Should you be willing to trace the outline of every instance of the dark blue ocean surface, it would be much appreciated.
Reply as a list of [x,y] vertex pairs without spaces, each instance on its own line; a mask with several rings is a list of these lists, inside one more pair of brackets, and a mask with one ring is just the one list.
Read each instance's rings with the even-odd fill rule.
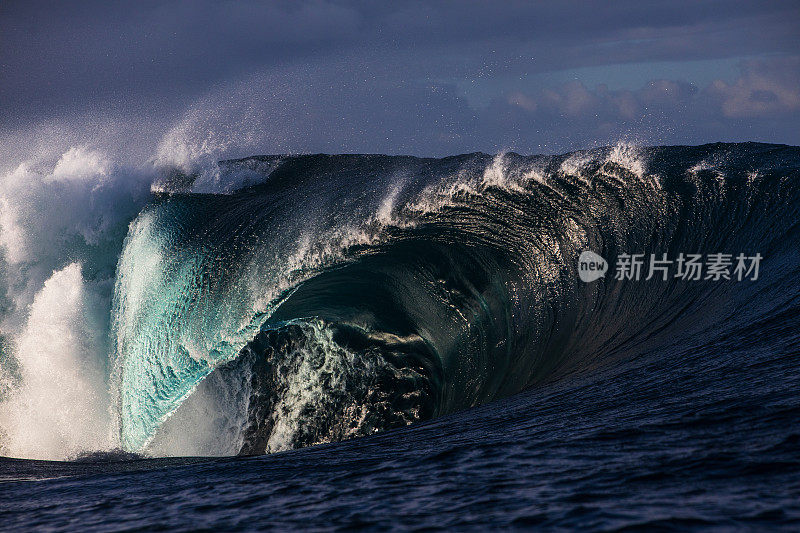
[[[104,449],[88,449],[68,462],[0,458],[0,525],[5,529],[434,529],[541,528],[575,530],[799,529],[800,515],[800,148],[750,143],[694,147],[612,148],[550,157],[472,154],[441,159],[370,156],[269,156],[222,163],[217,176],[166,170],[117,249],[113,297],[108,308],[108,379],[116,440]],[[578,256],[586,250],[608,260],[606,276],[582,282]],[[2,450],[24,457],[45,454],[8,426]],[[618,275],[619,265],[636,253],[644,258],[641,275]],[[699,280],[680,272],[689,253],[703,257]],[[759,270],[737,271],[737,256],[758,259]],[[728,261],[724,275],[713,275],[715,255]],[[17,354],[22,392],[26,390],[24,353]],[[651,258],[668,261],[667,272],[652,271]]]
[[501,526],[579,529],[659,528],[679,530],[706,528],[719,530],[777,528],[796,530],[800,525],[800,416],[797,315],[788,315],[763,326],[761,336],[745,330],[712,347],[683,346],[640,357],[637,362],[582,382],[553,385],[433,421],[354,440],[260,457],[217,459],[148,459],[127,461],[60,463],[2,460],[0,510],[3,528],[106,529],[166,528],[255,530],[276,527],[326,530],[340,528],[433,528],[482,529]]

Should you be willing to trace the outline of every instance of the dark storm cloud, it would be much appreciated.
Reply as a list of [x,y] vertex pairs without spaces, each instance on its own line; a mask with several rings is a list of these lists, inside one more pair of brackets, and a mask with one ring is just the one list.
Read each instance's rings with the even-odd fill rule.
[[[438,2],[144,2],[121,5],[110,2],[13,2],[0,5],[0,129],[20,129],[45,121],[121,115],[151,118],[154,131],[178,120],[178,130],[202,123],[210,129],[231,119],[256,150],[380,151],[422,153],[504,148],[557,150],[633,134],[655,142],[693,142],[753,138],[800,143],[796,129],[798,76],[797,47],[800,10],[796,2],[615,2],[601,9],[584,2]],[[608,66],[609,85],[617,85],[616,65],[661,62],[729,59],[742,58],[738,78],[700,84],[688,79],[654,81],[645,86],[613,91],[576,82],[548,88],[536,80],[541,73],[585,67]],[[489,108],[471,106],[457,87],[479,80],[487,86]],[[491,85],[500,79],[519,80],[513,84]]]

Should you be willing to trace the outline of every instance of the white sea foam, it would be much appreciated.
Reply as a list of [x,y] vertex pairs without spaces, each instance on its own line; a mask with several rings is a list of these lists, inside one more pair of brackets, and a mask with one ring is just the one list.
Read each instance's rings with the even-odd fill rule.
[[16,362],[2,371],[4,384],[0,391],[0,454],[27,457],[62,459],[83,450],[99,450],[114,445],[109,436],[108,360],[105,334],[117,255],[129,224],[149,198],[147,174],[139,170],[117,167],[104,153],[82,145],[66,150],[54,164],[47,165],[39,161],[24,162],[0,179],[0,250],[5,267],[6,310],[0,326],[6,347]]
[[625,169],[640,179],[645,178],[646,172],[646,162],[643,154],[639,147],[625,143],[618,143],[612,149],[609,155],[608,160],[616,164]]
[[21,386],[13,391],[0,405],[0,427],[4,432],[0,454],[18,457],[45,459],[66,458],[83,451],[108,450],[116,444],[113,435],[104,360],[105,348],[102,336],[102,305],[82,277],[80,264],[72,263],[51,276],[33,300],[25,326],[16,338],[16,352],[20,367]]
[[[296,347],[296,352],[284,355],[287,363],[280,378],[284,386],[272,416],[272,429],[266,447],[267,454],[292,449],[299,434],[306,430],[306,413],[312,413],[316,416],[331,421],[328,432],[316,436],[316,444],[352,438],[378,429],[365,427],[365,420],[370,408],[357,391],[361,389],[364,394],[368,393],[370,384],[376,382],[380,370],[394,372],[382,358],[373,354],[361,354],[349,351],[335,342],[332,337],[332,332],[319,321],[313,320],[302,324],[306,339]],[[413,420],[415,414],[411,412],[408,422]]]

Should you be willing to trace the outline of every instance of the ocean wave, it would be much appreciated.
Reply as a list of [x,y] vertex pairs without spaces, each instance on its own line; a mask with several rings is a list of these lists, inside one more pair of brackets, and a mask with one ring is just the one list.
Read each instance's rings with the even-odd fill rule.
[[[148,169],[119,168],[97,151],[74,148],[47,170],[21,165],[2,183],[0,227],[5,289],[0,377],[0,454],[53,459],[120,449],[152,455],[224,455],[268,453],[366,435],[452,413],[571,376],[582,376],[676,341],[714,344],[732,330],[765,321],[785,310],[797,293],[775,288],[796,286],[800,155],[797,148],[749,143],[678,147],[617,146],[554,156],[466,154],[439,159],[372,155],[261,156],[228,161],[159,160]],[[624,254],[728,253],[764,256],[759,281],[617,280],[612,274],[588,284],[579,279],[578,256],[587,249],[609,260]]]
[[[196,194],[191,184],[162,195],[133,223],[118,267],[114,327],[122,443],[128,449],[181,454],[180,442],[209,440],[203,453],[263,453],[362,435],[479,405],[541,384],[612,363],[680,335],[682,339],[712,328],[722,335],[727,317],[752,297],[752,288],[736,283],[604,280],[584,285],[577,273],[577,256],[587,248],[609,258],[624,253],[762,253],[777,265],[793,240],[797,190],[787,180],[796,173],[796,149],[763,145],[710,145],[702,147],[647,148],[622,146],[551,157],[472,154],[441,159],[377,156],[303,156],[247,159],[224,164],[238,168],[270,168],[255,184],[218,194]],[[190,422],[202,409],[180,406],[194,395],[212,403],[226,432],[214,427],[199,432]],[[213,383],[232,382],[252,387],[240,401],[216,401]],[[258,340],[265,335],[290,335],[300,336],[280,349]],[[152,441],[162,426],[169,439]]]

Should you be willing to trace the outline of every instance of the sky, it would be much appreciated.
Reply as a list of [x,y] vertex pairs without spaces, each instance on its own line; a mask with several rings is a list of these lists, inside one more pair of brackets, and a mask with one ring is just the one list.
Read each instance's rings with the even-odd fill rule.
[[341,1],[275,2],[227,1],[49,2],[9,0],[0,4],[0,154],[4,165],[79,145],[95,146],[132,158],[238,157],[259,153],[384,153],[435,156],[474,151],[494,152],[553,153],[625,141],[643,144],[697,144],[719,141],[760,141],[800,145],[800,3],[793,1],[621,1],[606,3],[574,2],[371,2]]

